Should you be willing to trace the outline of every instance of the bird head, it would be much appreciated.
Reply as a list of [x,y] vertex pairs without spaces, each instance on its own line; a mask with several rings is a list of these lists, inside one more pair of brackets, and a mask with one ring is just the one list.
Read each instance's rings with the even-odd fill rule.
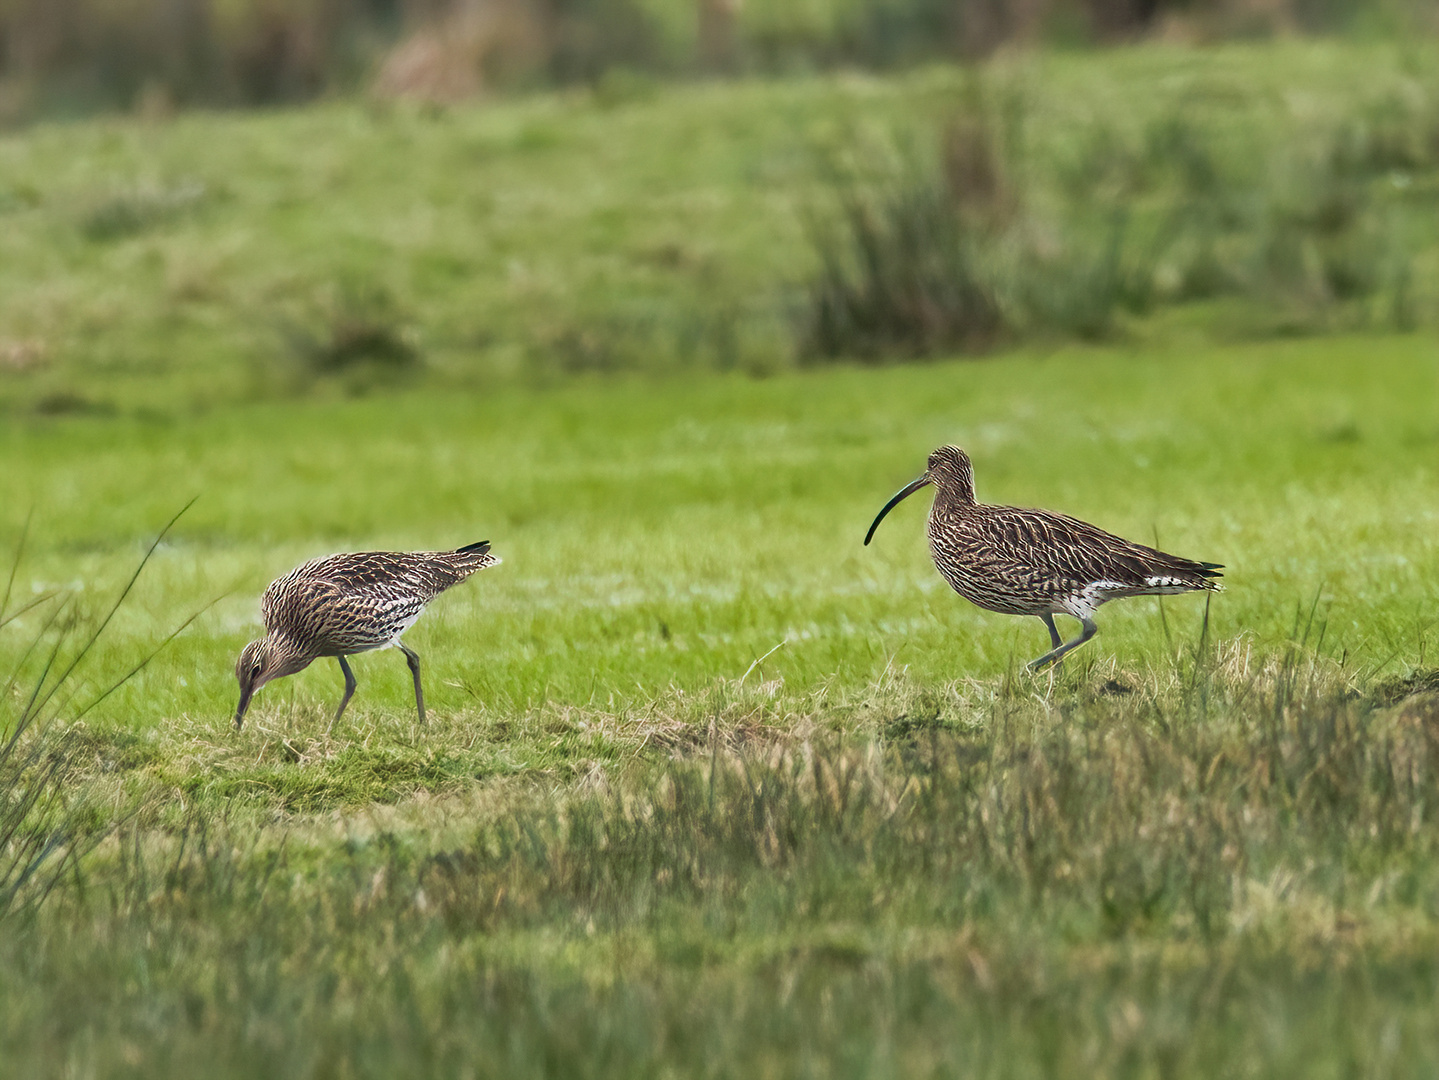
[[279,640],[268,636],[250,643],[242,650],[236,663],[235,672],[240,687],[240,696],[234,720],[237,729],[241,726],[246,711],[255,692],[268,682],[276,678],[294,673],[304,668],[308,662],[292,650],[285,648]]
[[959,447],[949,445],[939,447],[929,455],[925,477],[945,495],[970,503],[974,502],[973,473],[971,462],[966,452]]
[[882,509],[874,520],[865,538],[865,545],[869,544],[879,524],[892,508],[905,498],[924,487],[932,484],[937,487],[943,498],[968,504],[974,504],[972,469],[969,457],[964,450],[954,446],[941,446],[931,453],[928,459],[926,472],[896,493]]

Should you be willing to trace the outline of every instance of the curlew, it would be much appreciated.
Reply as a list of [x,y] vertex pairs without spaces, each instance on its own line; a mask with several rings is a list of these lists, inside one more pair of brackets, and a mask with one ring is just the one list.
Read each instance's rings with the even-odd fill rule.
[[[897,492],[877,515],[864,541],[867,546],[884,516],[903,499],[926,485],[934,485],[936,492],[927,525],[929,545],[938,571],[958,594],[987,611],[1040,617],[1049,631],[1052,649],[1028,665],[1032,671],[1057,661],[1095,635],[1094,610],[1108,601],[1128,596],[1165,595],[1201,590],[1219,591],[1220,564],[1192,561],[1123,539],[1086,522],[1052,511],[982,504],[975,499],[971,462],[964,450],[946,445],[929,455],[927,472]],[[1082,631],[1073,641],[1063,642],[1053,619],[1056,614],[1069,614],[1081,623]]]
[[404,653],[413,678],[419,720],[426,721],[418,655],[399,639],[433,598],[476,572],[501,561],[490,553],[488,540],[450,551],[424,552],[370,552],[333,555],[307,562],[271,583],[260,602],[267,635],[243,648],[235,668],[241,694],[233,722],[238,731],[254,692],[269,681],[301,671],[319,657],[336,657],[345,681],[345,691],[334,719],[339,721],[357,686],[346,656],[393,645]]

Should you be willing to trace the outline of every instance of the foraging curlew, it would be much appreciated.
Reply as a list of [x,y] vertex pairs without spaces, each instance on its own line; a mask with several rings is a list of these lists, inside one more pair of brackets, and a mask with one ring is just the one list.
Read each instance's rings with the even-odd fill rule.
[[334,720],[340,719],[357,685],[346,656],[392,645],[403,651],[413,676],[419,720],[426,721],[418,655],[399,639],[416,620],[429,600],[478,571],[501,561],[490,553],[488,540],[451,551],[431,552],[371,552],[333,555],[308,562],[271,583],[260,602],[267,635],[245,647],[235,665],[241,693],[234,720],[238,731],[253,694],[268,681],[299,672],[320,657],[335,656],[345,679],[345,690]]
[[[1220,564],[1192,561],[1125,540],[1084,521],[1049,511],[977,503],[970,460],[962,449],[945,445],[929,455],[927,472],[900,490],[879,512],[863,542],[868,545],[882,518],[902,500],[925,485],[935,485],[936,493],[926,528],[936,568],[956,592],[978,606],[1001,613],[1037,616],[1047,625],[1053,649],[1028,665],[1032,671],[1061,658],[1096,634],[1093,611],[1109,600],[1130,596],[1172,594],[1198,590],[1219,591]],[[1082,623],[1081,635],[1063,644],[1052,616],[1067,613]]]

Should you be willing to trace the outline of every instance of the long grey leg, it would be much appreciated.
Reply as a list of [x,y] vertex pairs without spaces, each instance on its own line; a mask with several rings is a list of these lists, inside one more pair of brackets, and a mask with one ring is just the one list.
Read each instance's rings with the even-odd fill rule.
[[415,693],[419,719],[422,724],[426,721],[426,716],[421,684],[420,661],[417,654],[401,642],[396,641],[396,645],[404,653],[413,676]]
[[345,658],[342,654],[336,658],[342,671],[345,681],[345,691],[332,723],[337,722],[342,715],[356,688],[357,683],[352,671]]
[[[1082,632],[1077,638],[1067,643],[1058,646],[1034,661],[1028,666],[1031,671],[1037,670],[1049,663],[1057,663],[1070,651],[1086,642],[1097,633],[1097,626],[1092,618],[1085,617],[1080,620],[1082,624]],[[1049,622],[1052,632],[1054,627],[1050,617]],[[1055,631],[1054,638],[1058,641],[1058,635]]]
[[1057,649],[1061,646],[1062,640],[1051,613],[1043,613],[1040,616],[1048,629],[1051,639],[1052,648]]

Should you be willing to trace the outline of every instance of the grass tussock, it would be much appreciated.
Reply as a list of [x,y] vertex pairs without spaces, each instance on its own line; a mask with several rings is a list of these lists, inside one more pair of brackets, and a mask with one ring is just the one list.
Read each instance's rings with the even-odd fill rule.
[[883,359],[984,351],[997,340],[1049,335],[1097,341],[1139,318],[1188,304],[1259,301],[1247,317],[1251,333],[1310,333],[1341,328],[1411,329],[1422,318],[1414,287],[1415,264],[1438,191],[1427,179],[1417,191],[1413,181],[1439,169],[1439,101],[1428,91],[1375,96],[1340,113],[1299,123],[1246,159],[1232,153],[1233,132],[1194,120],[1188,103],[1150,117],[1140,131],[1126,134],[1100,119],[1040,168],[1025,135],[1024,96],[977,85],[922,150],[869,149],[862,157],[881,166],[835,170],[830,185],[833,210],[812,233],[818,271],[808,284],[800,326],[802,356]]
[[42,902],[67,872],[75,872],[81,861],[118,822],[109,818],[96,795],[98,788],[86,774],[77,745],[57,719],[63,715],[82,716],[145,667],[155,652],[83,704],[77,702],[79,675],[154,552],[176,521],[178,514],[163,528],[106,614],[87,617],[71,597],[56,590],[22,601],[15,590],[29,531],[28,521],[15,550],[0,602],[0,634],[24,634],[27,622],[36,625],[17,650],[0,694],[0,917]]
[[[1022,679],[927,688],[895,678],[800,724],[777,725],[772,691],[731,685],[688,715],[689,741],[653,744],[562,783],[513,781],[358,814],[293,816],[280,826],[200,800],[167,827],[133,825],[108,843],[3,939],[9,989],[0,1041],[37,1069],[67,1046],[101,1075],[119,1061],[169,1072],[205,1056],[224,1072],[396,1069],[439,1074],[469,1059],[505,1059],[508,1075],[534,1075],[570,1064],[592,1075],[770,1065],[860,1076],[881,1056],[904,1075],[956,1057],[1004,1060],[1006,1076],[1086,1063],[1100,1076],[1159,1066],[1194,1077],[1243,1063],[1322,1062],[1397,1025],[1396,1073],[1408,1076],[1432,1047],[1419,1018],[1433,1007],[1431,918],[1439,893],[1429,795],[1439,778],[1439,704],[1427,690],[1381,705],[1372,681],[1298,646],[1264,655],[1237,639],[1144,674],[1094,667],[1051,682]],[[120,976],[141,963],[145,990]]]
[[193,180],[168,186],[146,186],[110,194],[93,200],[80,217],[79,226],[82,236],[99,244],[137,235],[179,218],[204,202],[208,195],[205,185]]
[[856,356],[869,360],[979,351],[994,343],[1003,325],[993,288],[979,265],[978,238],[945,187],[922,180],[897,182],[874,196],[861,194],[852,181],[841,181],[838,220],[822,227],[814,240],[821,269],[810,285],[802,352],[809,357]]
[[422,366],[422,354],[409,318],[391,291],[380,283],[343,281],[316,292],[305,312],[292,317],[283,325],[282,336],[298,377],[308,382],[338,379],[355,392],[374,384],[391,384],[415,373]]

